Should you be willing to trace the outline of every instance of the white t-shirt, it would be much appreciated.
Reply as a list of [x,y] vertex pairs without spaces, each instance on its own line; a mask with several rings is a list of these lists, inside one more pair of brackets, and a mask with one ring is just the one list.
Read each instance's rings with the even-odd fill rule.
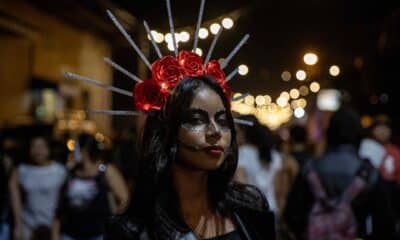
[[379,168],[381,165],[383,160],[386,155],[386,151],[384,147],[379,143],[376,141],[372,139],[366,138],[361,141],[359,149],[359,153],[360,157],[369,159],[369,160],[375,168]]
[[262,165],[257,148],[251,145],[243,145],[239,147],[239,154],[238,167],[243,168],[246,174],[246,183],[254,185],[260,189],[266,197],[270,206],[270,209],[274,212],[278,211],[277,201],[275,196],[274,179],[276,174],[282,167],[282,156],[276,151],[272,149],[271,158],[271,162],[268,168]]
[[54,215],[58,202],[58,197],[60,188],[63,184],[66,176],[66,170],[63,165],[54,162],[46,166],[38,166],[25,164],[21,164],[18,168],[19,180],[19,184],[21,185],[23,193],[25,197],[22,210],[22,220],[26,227],[33,229],[38,226],[43,225],[49,226],[53,223]]

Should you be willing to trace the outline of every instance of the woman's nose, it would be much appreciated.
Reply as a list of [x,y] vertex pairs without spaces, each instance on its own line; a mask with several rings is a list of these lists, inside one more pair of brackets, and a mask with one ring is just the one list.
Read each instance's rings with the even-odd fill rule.
[[208,127],[207,136],[217,140],[219,140],[220,137],[221,139],[221,130],[220,126],[213,121],[211,121],[208,125]]

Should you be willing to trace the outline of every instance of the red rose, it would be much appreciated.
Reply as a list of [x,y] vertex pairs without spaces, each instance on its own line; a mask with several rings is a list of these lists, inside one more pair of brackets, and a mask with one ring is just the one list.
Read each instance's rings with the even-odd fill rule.
[[206,74],[211,76],[214,77],[217,82],[221,85],[225,82],[225,74],[220,67],[220,66],[218,62],[219,61],[213,60],[209,62],[208,62],[206,66]]
[[183,78],[185,74],[185,70],[180,66],[176,58],[172,56],[166,56],[156,61],[152,64],[152,77],[160,86],[165,84],[168,89],[172,88]]
[[186,51],[180,51],[178,55],[178,61],[180,65],[184,68],[187,76],[193,76],[191,77],[200,76],[204,74],[203,67],[203,61],[201,57],[195,53]]
[[136,84],[133,90],[135,108],[140,111],[147,112],[154,110],[161,110],[165,103],[170,93],[164,89],[153,80],[146,80]]

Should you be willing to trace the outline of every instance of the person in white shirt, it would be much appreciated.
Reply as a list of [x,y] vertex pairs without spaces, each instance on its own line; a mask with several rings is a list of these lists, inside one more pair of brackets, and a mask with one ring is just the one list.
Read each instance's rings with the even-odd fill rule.
[[282,157],[277,151],[273,149],[273,145],[272,134],[268,128],[260,124],[254,116],[243,116],[242,118],[253,122],[254,126],[244,126],[238,127],[239,154],[237,176],[238,181],[256,186],[262,191],[267,198],[271,210],[276,213],[278,212],[278,206],[274,183],[276,175],[282,167]]
[[11,194],[13,205],[13,212],[17,219],[14,228],[14,234],[17,238],[24,239],[30,239],[31,234],[36,228],[46,226],[50,227],[53,223],[55,211],[58,201],[58,197],[59,191],[65,180],[66,174],[66,170],[63,165],[56,162],[50,158],[50,150],[49,143],[44,136],[36,136],[31,139],[29,148],[30,162],[22,164],[13,172],[11,178],[13,189]]

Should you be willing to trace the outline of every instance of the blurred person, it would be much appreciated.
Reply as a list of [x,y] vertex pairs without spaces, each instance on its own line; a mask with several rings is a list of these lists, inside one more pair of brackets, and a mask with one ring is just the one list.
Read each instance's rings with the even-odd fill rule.
[[47,226],[51,226],[54,219],[54,214],[58,199],[58,192],[65,179],[66,171],[64,167],[50,158],[50,149],[49,142],[45,136],[33,136],[29,143],[29,154],[30,158],[28,162],[21,164],[13,172],[11,176],[11,193],[13,209],[13,213],[15,218],[14,231],[15,238],[21,237],[21,239],[30,239],[33,230],[42,225]]
[[9,221],[10,203],[10,199],[9,194],[10,196],[9,185],[9,174],[10,176],[9,170],[7,156],[4,152],[2,142],[1,140],[0,151],[0,240],[6,240],[10,239],[10,225]]
[[380,166],[380,170],[382,177],[388,181],[395,182],[400,185],[400,150],[398,146],[394,145],[391,141],[392,134],[392,130],[390,124],[390,120],[387,116],[383,116],[379,116],[375,118],[375,122],[371,128],[371,136],[384,147],[385,151],[385,155]]
[[184,77],[173,90],[161,111],[155,111],[148,115],[140,142],[140,157],[141,161],[138,181],[134,184],[134,192],[131,204],[127,212],[112,218],[108,226],[107,239],[113,240],[162,239],[275,239],[273,216],[268,212],[268,204],[261,192],[254,187],[232,182],[237,162],[237,149],[234,125],[230,109],[229,99],[220,85],[211,76]]
[[286,195],[290,188],[292,181],[296,176],[298,167],[294,159],[277,151],[274,146],[274,137],[271,131],[266,127],[260,124],[255,116],[251,115],[241,116],[240,119],[253,122],[254,126],[241,126],[237,127],[239,147],[239,151],[238,168],[236,174],[236,179],[241,182],[255,185],[266,195],[272,211],[279,215],[285,203]]
[[381,164],[380,164],[379,168],[382,178],[386,180],[390,189],[391,197],[391,202],[393,203],[394,211],[396,219],[396,235],[397,239],[400,239],[400,205],[398,204],[400,201],[400,151],[399,147],[392,143],[392,133],[391,122],[389,118],[385,115],[379,115],[375,117],[373,125],[370,128],[370,136],[382,146],[384,151]]
[[[77,139],[75,159],[79,162],[70,172],[68,177],[60,193],[60,200],[57,213],[57,217],[53,229],[53,238],[58,240],[61,233],[61,240],[98,240],[103,239],[104,225],[107,218],[111,216],[113,209],[113,203],[116,203],[116,209],[119,213],[124,210],[128,202],[128,192],[126,184],[122,176],[115,166],[111,164],[107,164],[102,161],[102,148],[97,140],[92,135],[86,134],[81,134]],[[111,190],[112,198],[110,194]]]
[[[336,112],[331,117],[327,131],[327,149],[322,156],[309,164],[298,177],[288,198],[288,204],[284,215],[286,222],[293,233],[300,239],[318,239],[315,230],[319,228],[321,232],[326,234],[326,239],[330,239],[334,233],[337,239],[348,239],[350,234],[352,238],[373,239],[393,239],[394,227],[394,221],[387,188],[382,182],[376,169],[371,166],[368,161],[364,161],[359,157],[357,149],[361,136],[361,126],[358,114],[349,107],[343,106]],[[314,221],[319,218],[318,224]],[[328,227],[322,230],[323,225]]]
[[298,125],[294,125],[290,127],[289,132],[289,151],[292,156],[296,159],[299,166],[299,169],[303,169],[305,165],[313,156],[311,152],[309,151],[308,140],[308,135],[307,130],[304,126]]

